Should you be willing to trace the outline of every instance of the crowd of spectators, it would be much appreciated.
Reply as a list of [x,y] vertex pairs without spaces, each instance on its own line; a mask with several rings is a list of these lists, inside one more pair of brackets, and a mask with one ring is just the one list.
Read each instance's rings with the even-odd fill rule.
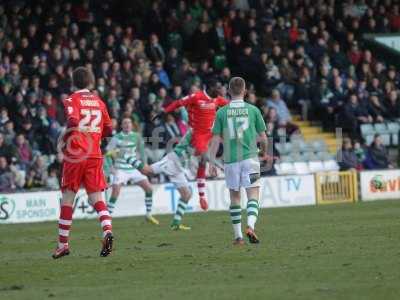
[[[396,0],[349,1],[319,0],[270,0],[112,1],[56,1],[4,1],[0,6],[0,191],[34,187],[59,188],[57,179],[61,158],[56,153],[57,139],[65,123],[61,102],[72,91],[71,74],[75,67],[83,65],[92,70],[96,79],[95,89],[107,104],[116,131],[121,117],[131,117],[144,136],[150,136],[155,127],[164,127],[165,139],[178,138],[185,133],[187,116],[184,111],[166,115],[164,120],[151,121],[160,111],[165,104],[203,87],[208,81],[217,79],[225,86],[232,75],[242,75],[247,81],[249,90],[247,100],[259,106],[268,124],[268,132],[272,135],[280,128],[285,127],[291,135],[299,130],[291,121],[290,109],[301,111],[306,118],[321,121],[327,131],[341,125],[353,138],[358,136],[359,124],[400,118],[399,74],[395,67],[380,61],[362,45],[362,33],[396,33],[400,28],[400,6]],[[147,153],[154,160],[162,154],[156,150]]]
[[357,170],[359,171],[365,169],[371,170],[375,170],[393,168],[393,164],[390,162],[389,157],[388,151],[383,143],[382,138],[378,133],[374,137],[373,142],[368,146],[362,145],[359,140],[353,140],[353,141],[349,138],[344,138],[341,151],[339,149],[338,158],[338,162],[341,170],[345,171],[348,170]]

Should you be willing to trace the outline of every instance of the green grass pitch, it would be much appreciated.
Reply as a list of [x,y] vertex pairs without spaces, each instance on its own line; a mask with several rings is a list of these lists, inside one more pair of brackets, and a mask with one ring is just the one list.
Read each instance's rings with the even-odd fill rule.
[[231,245],[232,233],[228,212],[212,212],[186,215],[185,221],[194,227],[191,232],[171,232],[168,227],[170,216],[160,216],[162,226],[158,227],[146,224],[141,217],[114,219],[115,251],[111,257],[100,258],[99,224],[94,220],[77,220],[72,224],[71,255],[56,261],[50,258],[57,234],[56,222],[19,225],[0,225],[0,299],[113,299],[280,299],[400,299],[400,202],[392,201],[311,207],[268,209],[262,210],[258,228],[261,244],[235,248]]

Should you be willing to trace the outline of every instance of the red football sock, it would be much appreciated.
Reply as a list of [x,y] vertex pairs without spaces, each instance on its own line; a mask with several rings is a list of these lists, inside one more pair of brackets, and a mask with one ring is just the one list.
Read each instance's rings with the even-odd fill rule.
[[71,206],[61,206],[58,226],[59,230],[59,248],[68,245],[69,234],[72,223],[72,218],[73,210]]
[[112,226],[111,219],[112,219],[110,215],[106,205],[104,201],[100,200],[102,201],[98,201],[94,204],[94,208],[98,214],[100,223],[101,223],[102,228],[103,232],[103,236],[104,236],[108,233],[111,233],[112,231]]
[[196,181],[197,179],[197,184],[199,196],[201,198],[205,197],[205,190],[206,174],[206,169],[205,165],[199,165],[197,172],[197,176]]

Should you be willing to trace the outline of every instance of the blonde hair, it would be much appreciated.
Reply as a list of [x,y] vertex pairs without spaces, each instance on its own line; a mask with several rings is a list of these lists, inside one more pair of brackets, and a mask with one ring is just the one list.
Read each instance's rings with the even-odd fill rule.
[[240,77],[234,77],[230,80],[228,90],[229,88],[229,92],[232,97],[239,96],[243,94],[246,88],[246,84],[244,79]]

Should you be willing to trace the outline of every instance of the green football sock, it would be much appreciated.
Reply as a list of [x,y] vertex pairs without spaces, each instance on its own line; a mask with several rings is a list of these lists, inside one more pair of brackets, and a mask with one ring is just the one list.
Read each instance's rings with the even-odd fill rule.
[[231,205],[230,208],[230,215],[233,228],[234,232],[234,235],[235,239],[239,238],[243,238],[241,226],[241,206],[239,205]]
[[115,204],[117,200],[117,197],[111,196],[108,202],[109,203]]
[[149,215],[151,214],[153,201],[152,196],[153,198],[153,194],[150,190],[150,192],[146,192],[145,195],[145,202],[146,210],[146,214]]
[[178,203],[177,207],[173,220],[173,225],[179,225],[181,222],[183,216],[185,212],[187,205],[188,204],[181,199],[180,199]]
[[115,208],[115,204],[117,200],[117,197],[115,197],[111,196],[108,201],[107,203],[107,207],[109,212],[112,213],[114,208]]
[[259,212],[259,205],[258,201],[254,199],[250,199],[247,203],[247,224],[250,228],[254,229],[255,228],[255,224],[257,220]]

